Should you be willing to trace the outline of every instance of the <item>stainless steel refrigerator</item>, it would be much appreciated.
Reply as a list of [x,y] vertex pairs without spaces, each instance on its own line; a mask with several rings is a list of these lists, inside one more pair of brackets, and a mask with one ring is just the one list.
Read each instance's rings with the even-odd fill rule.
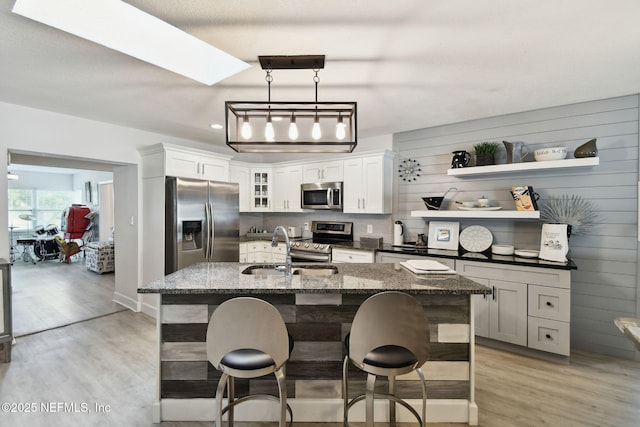
[[199,262],[239,262],[239,195],[238,184],[172,177],[166,177],[165,214],[165,275]]

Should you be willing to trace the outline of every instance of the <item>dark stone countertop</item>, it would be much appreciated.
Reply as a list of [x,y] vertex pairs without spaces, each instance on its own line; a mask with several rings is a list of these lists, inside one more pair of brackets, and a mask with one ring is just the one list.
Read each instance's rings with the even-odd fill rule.
[[[138,288],[138,293],[179,294],[235,294],[239,293],[258,294],[336,293],[343,294],[365,294],[383,291],[395,290],[413,294],[450,294],[454,295],[487,294],[491,292],[489,288],[457,274],[415,274],[396,263],[352,264],[333,264],[338,268],[339,274],[320,276],[295,275],[290,279],[285,279],[283,274],[257,275],[241,274],[252,263],[216,262],[214,263],[201,263],[190,266]],[[295,262],[294,267],[304,265]],[[331,264],[321,264],[326,267]]]
[[569,270],[576,270],[577,266],[571,259],[566,263],[542,260],[537,258],[526,258],[515,256],[493,255],[490,250],[481,253],[467,252],[461,249],[457,251],[449,250],[408,247],[398,247],[388,244],[384,244],[379,248],[373,248],[361,245],[359,241],[354,241],[353,244],[337,244],[333,246],[348,249],[353,249],[406,255],[431,257],[483,262],[546,268]]

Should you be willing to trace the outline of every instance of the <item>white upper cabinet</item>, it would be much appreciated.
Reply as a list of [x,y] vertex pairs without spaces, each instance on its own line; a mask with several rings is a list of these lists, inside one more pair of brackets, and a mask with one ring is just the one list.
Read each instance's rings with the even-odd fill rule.
[[255,212],[268,212],[272,210],[273,184],[272,182],[273,172],[272,168],[261,167],[263,168],[250,168],[250,187],[251,191],[250,200],[250,211]]
[[171,176],[228,182],[229,178],[229,163],[227,158],[179,149],[173,149],[165,148],[165,175]]
[[142,159],[142,178],[163,178],[167,176],[229,182],[229,163],[231,156],[169,144],[163,143],[139,149]]
[[301,193],[300,186],[302,182],[302,165],[291,165],[289,166],[283,166],[275,167],[273,171],[274,181],[274,191],[272,211],[281,212],[301,212]]
[[392,196],[393,158],[391,153],[378,155],[348,159],[344,161],[344,167],[343,212],[348,213],[359,213],[382,214],[392,213]]
[[339,160],[337,161],[315,162],[303,164],[303,183],[332,182],[336,182],[343,181],[344,177],[343,168],[343,161]]
[[239,183],[239,212],[251,212],[251,182],[250,167],[242,165],[231,164],[229,170],[230,182]]

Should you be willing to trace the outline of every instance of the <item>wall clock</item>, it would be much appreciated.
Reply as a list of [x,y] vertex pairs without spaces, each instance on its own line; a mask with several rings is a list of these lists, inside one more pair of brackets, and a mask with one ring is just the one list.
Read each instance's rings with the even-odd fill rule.
[[399,169],[398,170],[400,178],[404,181],[412,182],[410,181],[416,181],[421,172],[420,163],[415,160],[411,159],[407,159],[402,161],[399,165]]

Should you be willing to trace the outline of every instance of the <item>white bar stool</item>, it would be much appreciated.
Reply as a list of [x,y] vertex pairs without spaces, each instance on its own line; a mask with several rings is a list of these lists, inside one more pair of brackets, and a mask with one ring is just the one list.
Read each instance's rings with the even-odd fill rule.
[[[267,302],[256,298],[248,297],[238,297],[226,301],[217,307],[210,319],[206,335],[207,357],[214,367],[222,372],[216,391],[216,427],[222,427],[222,416],[228,412],[229,427],[233,426],[233,410],[236,405],[254,399],[268,399],[278,401],[280,405],[279,427],[285,427],[287,410],[292,424],[292,412],[286,401],[285,366],[293,346],[283,319],[275,307]],[[234,378],[257,378],[271,373],[275,375],[278,387],[279,397],[263,394],[251,395],[236,399],[234,393]],[[227,387],[228,400],[227,405],[223,407],[223,398],[225,387]]]
[[[412,413],[422,427],[426,421],[426,401],[427,395],[424,375],[421,368],[429,357],[429,328],[423,307],[416,299],[407,294],[396,291],[379,293],[368,298],[359,308],[354,318],[349,335],[345,339],[347,351],[343,366],[344,425],[348,426],[348,411],[354,404],[364,399],[366,403],[366,427],[374,427],[374,399],[381,398],[389,400],[389,418],[391,427],[396,425],[395,403],[401,404]],[[422,390],[422,411],[421,415],[405,401],[395,396],[395,376],[417,371],[419,376]],[[348,393],[348,370],[350,362],[367,373],[366,391],[350,400]],[[389,393],[374,393],[375,383],[378,374],[388,377]]]

